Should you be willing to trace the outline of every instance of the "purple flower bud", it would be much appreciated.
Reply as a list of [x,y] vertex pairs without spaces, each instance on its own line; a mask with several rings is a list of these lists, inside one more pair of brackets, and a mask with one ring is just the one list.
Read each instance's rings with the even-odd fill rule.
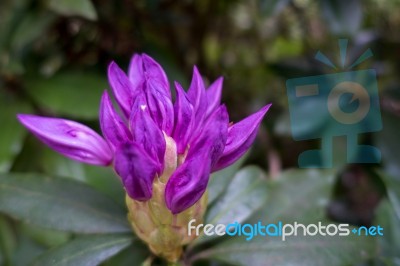
[[104,139],[91,129],[84,125],[73,121],[62,119],[37,116],[33,115],[19,114],[18,117],[19,121],[40,140],[54,150],[69,158],[89,164],[100,165],[109,165],[111,162],[113,157],[110,148]]
[[[187,232],[187,223],[194,217],[200,220],[206,210],[207,195],[206,191],[211,172],[219,170],[230,165],[240,158],[250,147],[254,140],[262,120],[269,108],[270,104],[239,122],[230,126],[228,113],[226,107],[220,103],[223,79],[219,78],[206,90],[198,69],[194,67],[192,80],[187,92],[176,82],[176,101],[172,103],[168,79],[160,65],[149,56],[136,54],[132,58],[127,76],[113,61],[109,66],[108,71],[109,84],[124,117],[121,117],[114,108],[108,93],[104,92],[101,101],[99,113],[100,126],[105,140],[90,128],[73,121],[29,115],[17,115],[20,122],[43,142],[53,149],[70,158],[89,164],[108,165],[114,160],[115,171],[120,177],[127,194],[127,203],[130,221],[138,236],[148,244],[153,252],[173,262],[178,260],[182,252],[182,246],[195,239]],[[176,236],[176,241],[171,241],[171,236]]]
[[176,214],[193,206],[205,194],[210,173],[228,166],[240,158],[250,147],[256,136],[260,124],[270,105],[264,107],[256,113],[229,127],[229,117],[226,107],[220,104],[223,79],[219,78],[206,90],[198,69],[194,67],[192,80],[187,92],[176,82],[176,101],[172,103],[168,79],[160,65],[149,56],[136,54],[131,60],[128,77],[113,61],[108,67],[108,79],[116,100],[125,117],[120,117],[114,108],[107,92],[103,93],[99,114],[100,125],[106,141],[91,129],[78,123],[68,120],[27,115],[18,115],[19,120],[34,134],[47,145],[68,157],[90,164],[109,165],[114,157],[114,168],[120,177],[129,197],[134,200],[143,201],[151,199],[153,186],[166,190],[157,193],[158,208],[169,207],[165,211]]

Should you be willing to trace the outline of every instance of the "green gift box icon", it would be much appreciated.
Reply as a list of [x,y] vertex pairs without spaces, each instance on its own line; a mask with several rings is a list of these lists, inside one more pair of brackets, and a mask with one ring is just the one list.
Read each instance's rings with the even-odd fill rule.
[[[332,167],[333,155],[332,139],[336,136],[347,136],[347,163],[379,163],[381,159],[380,151],[374,146],[358,144],[358,134],[378,131],[382,129],[382,124],[376,74],[375,69],[367,69],[314,76],[296,78],[287,80],[286,84],[289,106],[292,136],[296,141],[316,139],[321,139],[321,149],[309,150],[302,152],[297,160],[300,168],[316,167],[327,168]],[[339,40],[342,62],[344,68],[347,40]],[[351,69],[373,54],[369,48],[358,60],[349,67]],[[318,52],[316,58],[326,64],[336,68],[322,53]]]

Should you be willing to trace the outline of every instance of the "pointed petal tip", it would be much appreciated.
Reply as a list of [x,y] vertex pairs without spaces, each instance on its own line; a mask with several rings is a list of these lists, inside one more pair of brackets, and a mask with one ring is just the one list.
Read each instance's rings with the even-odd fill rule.
[[111,61],[108,65],[107,71],[108,69],[108,74],[112,73],[110,72],[112,71],[116,68],[120,68],[119,67],[116,63],[115,61]]
[[272,105],[272,103],[270,103],[261,108],[261,111],[262,109],[265,114],[268,110],[269,110]]
[[201,75],[199,69],[195,64],[193,67],[193,78],[196,77],[200,77],[201,79]]
[[258,132],[258,129],[265,115],[271,106],[273,104],[267,104],[258,111],[249,116],[237,123],[233,124],[228,132],[228,137],[225,148],[221,157],[215,165],[212,171],[217,171],[222,169],[232,164],[236,161],[250,148],[254,141]]
[[105,138],[110,145],[114,149],[121,143],[126,141],[131,140],[131,135],[127,127],[123,121],[118,113],[116,112],[110,97],[106,89],[101,98],[99,113],[99,120],[102,133]]

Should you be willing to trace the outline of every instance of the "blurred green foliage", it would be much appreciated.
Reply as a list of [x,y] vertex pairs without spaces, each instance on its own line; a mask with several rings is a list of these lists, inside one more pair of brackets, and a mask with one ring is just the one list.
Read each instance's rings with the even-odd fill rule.
[[[29,193],[16,194],[6,189],[8,182],[27,187],[36,192],[60,194],[65,181],[54,176],[74,179],[70,185],[78,190],[90,189],[92,197],[75,197],[76,201],[97,207],[96,199],[103,202],[103,193],[123,207],[123,190],[112,170],[82,165],[64,158],[45,147],[29,135],[15,119],[16,113],[32,113],[76,119],[98,130],[97,115],[101,92],[108,88],[105,69],[112,59],[125,69],[134,52],[147,52],[165,68],[171,82],[177,80],[187,87],[193,64],[197,65],[207,82],[224,75],[223,99],[234,122],[269,102],[273,103],[246,164],[256,164],[263,169],[249,167],[236,173],[237,167],[218,173],[220,180],[213,178],[210,183],[210,209],[206,219],[219,221],[269,219],[344,222],[359,225],[382,224],[385,228],[385,237],[375,242],[365,241],[369,256],[349,256],[359,241],[350,238],[343,242],[332,241],[331,253],[325,254],[318,248],[322,240],[302,239],[277,248],[273,240],[251,244],[258,247],[254,252],[246,253],[247,244],[240,239],[232,241],[224,239],[212,244],[201,239],[189,248],[186,263],[207,264],[205,260],[257,265],[269,260],[271,265],[298,264],[347,265],[362,261],[371,265],[400,265],[400,143],[398,138],[400,129],[400,2],[396,0],[316,0],[191,0],[177,1],[169,0],[127,1],[87,0],[1,0],[0,8],[0,194],[0,224],[0,265],[27,265],[36,258],[36,265],[48,265],[47,254],[55,258],[88,247],[76,258],[67,258],[61,265],[74,265],[85,262],[89,265],[102,262],[127,247],[125,251],[108,261],[105,265],[135,265],[144,261],[156,264],[161,262],[148,257],[147,249],[130,236],[109,234],[105,236],[78,236],[74,233],[88,233],[82,227],[85,220],[89,231],[94,232],[91,226],[90,215],[78,213],[77,231],[73,223],[68,223],[69,234],[42,228],[66,229],[44,223],[49,205],[43,204],[40,215],[27,212],[30,207],[21,200],[33,201]],[[348,58],[352,60],[370,47],[375,55],[358,68],[375,68],[378,74],[383,123],[383,131],[364,135],[360,142],[379,146],[384,160],[381,165],[345,165],[345,138],[334,139],[336,168],[332,172],[288,170],[297,167],[297,154],[309,148],[318,147],[319,141],[294,142],[291,137],[285,86],[285,79],[327,73],[333,71],[312,59],[317,50],[322,50],[331,58],[338,58],[337,38],[349,38]],[[310,121],[305,130],[320,130],[318,121]],[[228,201],[238,201],[236,212],[226,205]],[[30,181],[31,175],[15,173],[36,173],[41,181]],[[52,185],[42,181],[43,175],[51,177]],[[312,252],[308,255],[297,251],[300,247]],[[281,255],[289,251],[286,261],[282,262]],[[251,186],[245,195],[240,189]],[[124,220],[124,211],[116,217]],[[64,218],[61,208],[58,218]],[[46,192],[46,186],[54,186]]]

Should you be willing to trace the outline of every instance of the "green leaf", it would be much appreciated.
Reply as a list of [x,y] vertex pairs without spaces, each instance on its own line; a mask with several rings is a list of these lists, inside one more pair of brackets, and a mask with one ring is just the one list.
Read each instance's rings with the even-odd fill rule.
[[126,220],[126,214],[124,209],[105,196],[88,186],[79,182],[67,179],[46,177],[33,174],[0,174],[0,211],[20,220],[47,228],[78,233],[109,233],[130,232],[131,230]]
[[117,265],[120,266],[124,266],[143,265],[143,262],[151,255],[148,248],[146,247],[142,241],[136,240],[127,248],[106,262],[105,261],[104,266],[113,266]]
[[[236,265],[346,265],[364,260],[375,254],[375,241],[371,237],[357,236],[351,234],[347,236],[331,236],[327,237],[319,236],[305,236],[298,234],[297,236],[288,238],[283,242],[280,237],[264,236],[255,236],[251,241],[246,241],[246,236],[229,237],[225,236],[222,241],[188,258],[192,262],[202,259],[213,259]],[[293,224],[295,221],[306,224],[322,222],[326,223],[325,210],[331,193],[334,171],[302,170],[290,170],[273,180],[267,180],[268,185],[263,189],[268,198],[263,204],[263,208],[245,222],[253,225],[259,221],[263,224],[280,222]],[[226,222],[233,223],[235,219]]]
[[352,35],[356,33],[360,29],[363,17],[362,4],[360,0],[337,1],[338,0],[324,0],[320,2],[321,8],[321,12],[322,18],[326,20],[331,31],[336,34],[341,35]]
[[[400,220],[395,211],[392,204],[388,200],[384,199],[380,204],[377,210],[376,215],[375,224],[380,225],[384,230],[384,236],[378,238],[379,251],[381,251],[380,255],[388,259],[398,263],[400,262],[400,256],[399,252],[400,248]],[[394,262],[393,265],[397,265]]]
[[344,237],[328,237],[318,236],[312,237],[298,236],[285,241],[276,238],[268,237],[257,237],[250,241],[247,241],[242,238],[236,237],[223,242],[209,249],[196,254],[192,261],[203,259],[215,259],[235,265],[251,265],[255,266],[276,265],[284,266],[287,265],[324,265],[328,266],[345,265],[350,265],[364,260],[373,256],[374,246],[368,237],[355,236],[351,235]]
[[[2,28],[0,32],[0,56],[2,53],[4,48],[8,48],[13,30],[14,30],[20,20],[19,18],[24,15],[25,15],[25,11],[30,2],[27,0],[2,0],[0,3],[0,24]],[[1,66],[1,60],[0,62],[0,68]]]
[[49,4],[49,8],[54,11],[62,15],[69,16],[80,16],[89,20],[97,20],[97,14],[95,9],[91,1],[89,0],[50,0]]
[[230,166],[224,169],[214,173],[211,175],[208,186],[208,204],[211,205],[226,189],[234,176],[240,167],[241,167],[248,156],[248,152],[242,157],[237,161],[237,162]]
[[30,265],[44,266],[79,265],[97,265],[113,256],[128,246],[129,246],[132,241],[132,235],[111,234],[113,235],[97,235],[80,237],[72,241],[51,250],[43,254]]
[[92,72],[84,72],[75,70],[73,71],[67,71],[58,73],[49,78],[44,78],[36,77],[29,79],[26,85],[28,92],[35,101],[42,107],[50,110],[50,111],[62,116],[68,116],[81,119],[97,119],[100,100],[102,93],[108,87],[106,79],[104,77]]
[[382,171],[377,170],[377,172],[384,183],[385,184],[386,192],[389,201],[393,209],[394,213],[400,221],[400,180],[397,179],[393,176]]
[[251,214],[262,206],[267,198],[266,175],[260,168],[253,166],[249,166],[240,170],[233,178],[222,197],[207,211],[205,219],[206,223],[229,223],[235,221],[239,222],[243,221],[251,215]]
[[[249,217],[263,205],[267,197],[266,176],[264,172],[260,168],[253,166],[249,166],[240,170],[232,179],[224,193],[208,210],[205,216],[205,222],[213,224],[226,224],[234,222],[241,222],[245,220]],[[198,237],[196,244],[211,239],[218,236],[206,236],[202,235],[199,239]]]
[[382,158],[384,161],[384,166],[387,173],[388,173],[398,180],[400,180],[400,143],[398,140],[400,129],[400,118],[392,114],[383,111],[382,115],[383,125],[384,125],[381,131],[374,134],[374,140],[376,144],[380,150],[382,154]]
[[19,227],[20,232],[21,232],[28,236],[35,241],[43,246],[48,247],[53,247],[66,243],[70,238],[70,234],[65,232],[58,231],[47,229],[37,226],[22,223]]
[[23,48],[37,39],[46,35],[46,31],[54,20],[55,20],[55,16],[53,14],[49,14],[45,12],[31,12],[24,16],[21,20],[12,35],[11,46],[13,50],[17,51]]
[[[33,136],[33,135],[29,135],[26,139],[22,150],[15,160],[12,169],[13,172],[39,172],[51,176],[65,177],[77,180],[88,184],[100,192],[108,196],[122,206],[125,206],[125,192],[119,177],[115,173],[111,167],[100,167],[81,163],[65,157],[49,148],[39,141]],[[31,154],[35,154],[34,158]]]
[[20,234],[18,240],[18,246],[14,254],[13,255],[13,261],[12,266],[25,266],[29,264],[35,258],[41,254],[45,251],[45,248],[26,236],[22,234]]
[[317,170],[313,169],[301,170],[297,169],[295,170],[288,170],[284,172],[274,180],[268,180],[268,188],[266,191],[268,198],[264,205],[264,207],[251,218],[250,222],[254,222],[259,220],[264,221],[268,218],[268,222],[275,222],[279,221],[286,222],[292,222],[296,221],[306,223],[325,219],[325,208],[329,202],[335,176],[335,170]]
[[[0,215],[0,253],[3,254],[5,265],[11,265],[11,263],[12,255],[16,248],[17,242],[16,236],[10,223],[3,215]],[[0,261],[0,265],[4,265]]]
[[1,127],[0,150],[0,172],[4,172],[9,170],[15,155],[21,150],[23,139],[25,135],[25,130],[18,122],[16,118],[16,113],[27,113],[31,112],[31,107],[26,103],[17,99],[11,95],[2,92],[0,95],[0,100],[1,110],[0,115]]

